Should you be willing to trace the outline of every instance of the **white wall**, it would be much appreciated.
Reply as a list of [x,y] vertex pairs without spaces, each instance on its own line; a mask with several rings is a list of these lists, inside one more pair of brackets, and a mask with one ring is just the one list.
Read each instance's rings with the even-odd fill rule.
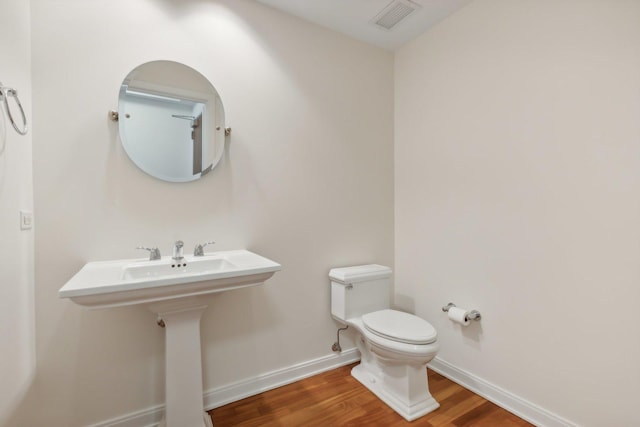
[[[68,427],[86,425],[163,403],[163,330],[156,326],[154,314],[135,308],[89,311],[57,297],[57,291],[86,261],[145,255],[132,249],[141,244],[158,246],[168,255],[171,241],[182,238],[189,248],[202,241],[217,240],[216,249],[247,248],[280,262],[284,268],[262,287],[233,291],[216,297],[202,321],[204,372],[207,389],[330,354],[337,324],[330,318],[328,270],[332,267],[367,262],[393,264],[393,57],[389,53],[308,24],[248,0],[196,1],[32,0],[35,203],[38,214],[38,232],[36,238],[37,377],[30,394],[7,425],[29,427],[37,425]],[[117,124],[108,120],[107,111],[116,107],[120,82],[134,66],[155,59],[179,60],[203,73],[215,86],[224,101],[227,124],[234,129],[227,152],[215,170],[200,181],[188,184],[172,184],[155,180],[133,166],[117,140]]]
[[[393,84],[395,80],[395,257],[397,304],[431,321],[440,333],[441,359],[584,427],[640,425],[635,403],[640,345],[635,332],[639,250],[640,92],[640,4],[636,1],[477,0],[396,54],[395,72],[391,55],[245,0],[193,1],[132,1],[32,0],[30,24],[28,2],[5,0],[0,31],[3,59],[0,81],[18,88],[33,124],[37,233],[36,242],[37,373],[30,387],[33,344],[30,339],[31,232],[18,231],[17,210],[32,208],[30,137],[18,137],[4,120],[0,124],[5,148],[0,154],[0,221],[3,257],[15,262],[0,270],[0,350],[0,426],[83,426],[163,402],[163,331],[155,326],[153,314],[133,308],[89,312],[57,297],[57,290],[85,261],[136,256],[135,245],[158,245],[168,254],[170,241],[181,238],[191,245],[214,238],[219,249],[246,247],[281,262],[285,268],[263,287],[219,295],[203,320],[205,388],[211,388],[329,354],[336,326],[329,316],[328,268],[370,261],[393,265]],[[153,59],[178,60],[199,70],[212,81],[222,96],[233,135],[222,163],[205,179],[191,184],[170,184],[150,178],[131,164],[119,144],[116,124],[107,120],[107,111],[116,107],[119,83],[133,67]],[[439,307],[450,301],[483,311],[483,321],[463,330],[447,321]],[[30,95],[30,36],[33,50],[33,102]]]
[[[33,230],[20,231],[20,210],[33,211],[33,191],[31,141],[31,133],[21,136],[15,132],[6,114],[4,103],[0,103],[0,258],[2,262],[0,269],[0,426],[9,417],[29,387],[34,369],[33,272]],[[30,14],[29,3],[19,0],[3,0],[0,16],[0,82],[17,90],[28,120],[32,120],[31,81]],[[9,104],[14,118],[21,127],[22,123],[20,113],[13,99],[9,99]]]
[[[637,409],[640,350],[637,309],[640,296],[640,93],[640,1],[533,0],[477,0],[398,52],[395,67],[395,214],[397,302],[429,320],[439,331],[440,359],[582,426],[640,426],[640,413]],[[449,302],[482,311],[482,321],[463,330],[447,320],[439,308]]]

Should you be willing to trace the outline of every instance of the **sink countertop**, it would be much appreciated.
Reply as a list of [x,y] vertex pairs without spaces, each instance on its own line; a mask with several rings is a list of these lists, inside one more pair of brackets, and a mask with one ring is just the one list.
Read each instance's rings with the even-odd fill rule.
[[280,264],[246,250],[234,250],[207,253],[203,256],[187,255],[184,259],[185,266],[171,268],[175,261],[167,255],[160,260],[134,259],[88,262],[59,290],[59,298],[70,298],[78,304],[93,307],[102,307],[128,305],[218,292],[235,288],[260,284],[282,268]]

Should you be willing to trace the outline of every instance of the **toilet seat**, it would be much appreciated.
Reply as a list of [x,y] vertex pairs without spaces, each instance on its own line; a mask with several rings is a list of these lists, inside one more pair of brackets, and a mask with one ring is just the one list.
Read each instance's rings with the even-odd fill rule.
[[416,344],[401,342],[396,338],[392,339],[384,337],[378,333],[372,332],[365,326],[361,317],[348,319],[347,325],[354,327],[360,333],[370,349],[370,351],[383,358],[400,362],[413,362],[417,361],[421,363],[425,359],[431,360],[439,350],[439,345],[437,339],[429,344]]
[[389,309],[385,309],[365,314],[362,317],[362,323],[369,332],[381,337],[395,342],[419,345],[431,344],[437,340],[437,333],[433,326],[426,321],[414,315],[407,313]]

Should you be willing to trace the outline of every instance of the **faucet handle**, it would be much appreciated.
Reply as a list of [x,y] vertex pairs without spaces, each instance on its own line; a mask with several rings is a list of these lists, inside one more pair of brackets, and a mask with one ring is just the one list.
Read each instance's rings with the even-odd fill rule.
[[194,256],[204,256],[204,247],[211,244],[215,244],[215,242],[213,241],[208,242],[203,244],[197,244],[195,247],[194,252]]
[[149,260],[160,260],[161,256],[160,252],[158,248],[150,248],[139,246],[140,247],[136,247],[136,249],[145,250],[149,251]]

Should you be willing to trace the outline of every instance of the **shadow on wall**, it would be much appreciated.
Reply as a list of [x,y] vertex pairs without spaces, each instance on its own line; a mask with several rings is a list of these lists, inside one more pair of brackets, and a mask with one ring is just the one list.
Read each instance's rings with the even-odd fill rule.
[[[0,427],[32,427],[37,425],[66,426],[86,425],[86,417],[101,410],[105,401],[103,397],[104,388],[95,376],[102,370],[95,366],[91,370],[85,367],[92,364],[103,354],[116,366],[127,366],[117,371],[110,366],[104,366],[125,388],[136,387],[123,381],[131,371],[142,372],[147,381],[140,386],[145,388],[147,401],[155,403],[162,402],[164,393],[163,374],[164,370],[163,331],[156,326],[154,313],[135,307],[127,307],[104,310],[88,310],[69,301],[59,301],[66,306],[52,340],[39,347],[40,362],[24,391],[7,414],[8,418],[0,422]],[[45,401],[61,409],[63,416],[55,418],[41,410]],[[90,396],[90,401],[97,404],[91,408],[76,405],[84,396]],[[74,386],[52,390],[50,384],[63,381]],[[64,354],[58,352],[58,348],[65,348]],[[52,356],[47,358],[41,355]]]
[[[7,132],[6,119],[4,112],[4,108],[1,103],[0,106],[0,155],[1,157],[4,153],[6,148]],[[1,173],[0,176],[4,176]]]
[[26,410],[30,407],[35,409],[34,392],[34,384],[36,375],[35,371],[32,371],[31,375],[27,378],[18,387],[14,392],[14,397],[9,402],[3,403],[3,411],[0,415],[0,427],[29,427],[25,424],[21,424],[17,419],[17,414],[19,414]]
[[415,303],[413,298],[409,296],[401,294],[395,294],[394,303],[394,308],[400,311],[409,312],[407,313],[415,314]]
[[[33,257],[32,232],[18,228],[18,222],[13,220],[21,210],[31,210],[30,167],[31,158],[27,154],[31,139],[30,135],[25,138],[26,120],[22,115],[15,100],[8,99],[9,108],[0,95],[0,234],[2,238],[1,257],[12,260],[0,269],[0,299],[2,307],[0,311],[0,381],[0,426],[21,426],[10,419],[31,392],[35,378],[34,332],[33,325],[34,311],[33,307],[32,268],[31,262]],[[12,58],[9,53],[6,74],[11,74]],[[0,91],[5,97],[9,88],[4,87]],[[14,125],[9,118],[10,113],[15,123]],[[11,17],[11,10],[7,16]]]

